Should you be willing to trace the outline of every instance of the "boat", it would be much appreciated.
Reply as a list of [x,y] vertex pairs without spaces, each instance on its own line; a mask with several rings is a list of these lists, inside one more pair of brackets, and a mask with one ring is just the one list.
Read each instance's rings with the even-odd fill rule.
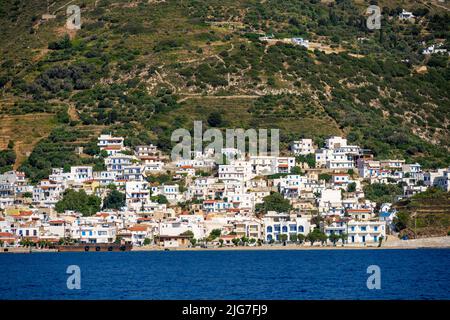
[[105,243],[85,243],[87,244],[79,243],[81,244],[65,245],[56,245],[58,252],[118,252],[131,251],[133,245],[129,244]]

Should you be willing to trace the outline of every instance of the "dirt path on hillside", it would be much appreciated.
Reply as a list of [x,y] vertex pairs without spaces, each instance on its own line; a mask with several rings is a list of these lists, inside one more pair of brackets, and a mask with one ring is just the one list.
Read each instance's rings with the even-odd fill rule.
[[262,97],[259,95],[237,95],[217,96],[206,96],[202,94],[183,94],[184,97],[178,100],[177,102],[180,103],[185,101],[189,99],[196,98],[215,99],[228,99],[226,100],[233,99],[256,99]]

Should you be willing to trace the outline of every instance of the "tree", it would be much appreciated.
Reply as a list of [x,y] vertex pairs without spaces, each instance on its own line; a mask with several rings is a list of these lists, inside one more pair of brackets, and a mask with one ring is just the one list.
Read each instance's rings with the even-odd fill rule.
[[143,242],[143,245],[148,246],[146,245],[150,245],[151,241],[149,238],[145,238]]
[[194,234],[191,230],[187,230],[180,234],[182,236],[187,236],[192,238],[193,236],[194,238]]
[[323,244],[327,241],[327,237],[320,229],[316,228],[307,235],[306,239],[310,242],[311,242],[311,247],[314,243],[315,242],[319,241]]
[[212,241],[217,238],[220,237],[221,233],[221,230],[219,229],[213,229],[210,233],[210,235],[208,237],[208,241]]
[[220,112],[214,111],[209,116],[207,120],[208,124],[212,127],[219,127],[222,123],[222,115]]
[[297,240],[300,244],[304,243],[306,239],[305,235],[301,234],[297,234]]
[[194,248],[196,246],[197,240],[195,238],[191,238],[190,241],[191,244]]
[[224,240],[223,239],[219,239],[220,247],[223,247]]
[[233,237],[232,242],[235,246],[238,246],[240,242],[240,239],[238,238],[234,238]]
[[357,183],[353,182],[349,184],[348,184],[347,188],[347,192],[355,192],[356,190],[356,184]]
[[315,232],[311,232],[306,236],[306,240],[310,242],[311,244],[312,247],[315,241],[316,242],[318,239],[317,234],[313,233]]
[[72,46],[69,35],[67,34],[65,34],[62,38],[56,41],[48,43],[48,49],[55,50],[61,50],[70,48]]
[[410,216],[407,212],[401,211],[399,212],[398,212],[396,216],[393,220],[393,221],[396,231],[400,231],[407,228],[410,221]]
[[242,236],[244,237],[241,237],[240,241],[245,247],[249,241],[249,238],[245,237],[247,236]]
[[325,233],[321,232],[320,232],[318,236],[319,240],[320,241],[322,245],[326,244],[326,243],[328,239],[328,238]]
[[309,167],[309,168],[313,168],[316,166],[315,155],[313,154],[309,154],[305,156],[303,155],[296,156],[296,162],[299,163],[307,163]]
[[382,243],[382,242],[384,238],[383,236],[380,236],[378,240],[379,240],[378,248],[379,247],[381,247]]
[[348,234],[344,233],[342,233],[341,235],[340,233],[340,238],[342,242],[342,245],[343,247],[348,238]]
[[326,182],[330,182],[332,178],[332,176],[331,175],[326,173],[321,173],[323,174],[319,174],[319,180],[325,180]]
[[372,183],[374,184],[367,185],[363,187],[364,194],[367,199],[376,202],[377,204],[384,203],[390,203],[394,202],[396,196],[401,194],[404,192],[400,186],[394,184],[390,184]]
[[280,242],[284,242],[287,241],[288,237],[288,235],[284,234],[282,234],[279,236]]
[[166,196],[164,195],[159,195],[151,197],[151,201],[157,202],[159,204],[165,204],[169,203],[169,202]]
[[115,209],[119,210],[121,208],[125,206],[126,198],[125,194],[122,193],[115,189],[111,191],[110,191],[106,198],[104,199],[103,208],[104,209]]
[[300,175],[302,174],[302,171],[300,167],[296,166],[292,167],[290,174],[291,172],[291,174]]
[[336,243],[341,239],[340,235],[333,233],[329,236],[329,240],[334,244],[332,245],[336,246]]
[[100,209],[101,199],[94,195],[87,195],[84,190],[76,191],[72,189],[69,189],[64,192],[62,199],[55,204],[55,208],[58,213],[62,213],[67,210],[73,210],[81,213],[85,216],[90,216],[96,214]]
[[289,235],[289,240],[292,242],[297,242],[298,237],[297,234],[294,233]]
[[274,192],[268,196],[264,197],[263,202],[263,204],[257,204],[256,207],[256,211],[259,212],[267,213],[268,211],[285,212],[289,212],[291,209],[291,205],[289,200],[284,198],[280,193]]

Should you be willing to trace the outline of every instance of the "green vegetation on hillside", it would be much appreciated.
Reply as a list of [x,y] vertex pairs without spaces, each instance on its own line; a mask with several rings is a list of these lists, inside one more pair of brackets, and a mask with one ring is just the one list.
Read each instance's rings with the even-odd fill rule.
[[56,203],[55,208],[57,212],[62,213],[67,210],[71,210],[82,213],[85,216],[90,216],[96,214],[100,209],[101,199],[94,195],[87,195],[84,190],[77,191],[70,189],[65,191],[62,199]]
[[394,206],[398,211],[396,219],[394,221],[397,229],[400,233],[400,237],[407,236],[410,238],[425,236],[446,236],[450,230],[450,193],[438,188],[429,188],[426,192],[419,193],[408,199],[399,202]]
[[[171,149],[170,135],[174,129],[182,127],[191,130],[193,120],[203,120],[206,127],[280,128],[282,147],[286,149],[290,141],[303,137],[310,137],[318,141],[331,134],[347,135],[350,142],[372,150],[377,158],[403,157],[409,161],[419,161],[424,168],[449,166],[450,71],[449,57],[444,55],[423,56],[420,51],[429,44],[442,43],[444,48],[449,48],[450,18],[448,11],[417,1],[370,1],[383,8],[382,30],[370,31],[365,26],[365,11],[370,2],[343,0],[336,1],[256,0],[192,0],[159,2],[111,0],[83,0],[81,4],[83,24],[81,30],[74,32],[65,29],[64,10],[59,11],[55,20],[44,21],[39,18],[47,10],[43,1],[7,0],[0,10],[0,23],[4,26],[0,38],[0,115],[40,113],[56,114],[58,123],[68,124],[81,131],[84,126],[106,126],[111,132],[125,134],[128,146],[152,142],[165,150]],[[50,165],[74,164],[81,162],[66,143],[54,149],[46,145],[64,132],[56,128],[50,136],[41,141],[23,166],[36,179],[47,174]],[[258,41],[261,34],[273,34],[277,39],[303,37],[322,50],[305,48],[286,43],[269,44]],[[399,21],[398,14],[402,8],[413,11],[418,18],[414,21]],[[38,160],[47,150],[55,160]],[[63,6],[65,1],[57,0],[54,8]]]

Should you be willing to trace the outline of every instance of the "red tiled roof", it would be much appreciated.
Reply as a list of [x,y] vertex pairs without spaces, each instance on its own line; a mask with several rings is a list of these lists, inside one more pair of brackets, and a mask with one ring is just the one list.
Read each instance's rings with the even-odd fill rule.
[[136,225],[132,227],[129,227],[128,230],[132,232],[135,231],[147,231],[148,226],[144,225]]
[[0,232],[0,238],[14,238],[14,234],[7,232]]
[[65,223],[65,221],[63,220],[52,220],[48,222],[50,223],[48,224],[58,224]]
[[123,147],[119,146],[106,146],[101,148],[104,150],[119,150]]

